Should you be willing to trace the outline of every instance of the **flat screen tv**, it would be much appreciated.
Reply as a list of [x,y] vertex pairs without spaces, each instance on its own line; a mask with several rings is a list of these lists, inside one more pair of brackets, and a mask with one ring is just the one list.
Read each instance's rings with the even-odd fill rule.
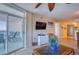
[[44,22],[36,22],[36,30],[45,30],[46,28],[46,23]]

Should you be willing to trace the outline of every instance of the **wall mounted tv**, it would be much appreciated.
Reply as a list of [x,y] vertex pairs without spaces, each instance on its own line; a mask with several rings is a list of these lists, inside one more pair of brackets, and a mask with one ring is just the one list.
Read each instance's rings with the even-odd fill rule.
[[46,28],[46,22],[36,22],[36,30],[45,30]]

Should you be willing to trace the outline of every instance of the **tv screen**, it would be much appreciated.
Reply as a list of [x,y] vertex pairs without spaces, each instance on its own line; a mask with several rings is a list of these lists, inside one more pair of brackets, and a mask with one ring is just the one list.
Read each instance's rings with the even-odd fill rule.
[[36,30],[41,30],[46,29],[46,23],[44,22],[36,22]]

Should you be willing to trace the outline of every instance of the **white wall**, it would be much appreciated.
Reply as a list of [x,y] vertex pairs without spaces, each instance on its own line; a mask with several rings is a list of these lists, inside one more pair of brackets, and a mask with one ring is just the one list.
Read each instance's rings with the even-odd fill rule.
[[[52,22],[53,21],[49,18],[44,16],[34,15],[33,13],[33,19],[32,23],[33,29],[33,42],[37,42],[38,40],[37,39],[37,35],[40,34],[44,34],[48,35],[48,33],[53,33],[54,32],[53,28],[54,29],[53,25],[52,28],[49,24],[48,26],[48,22]],[[37,30],[35,29],[36,23],[36,21],[42,22],[46,22],[47,24],[46,25],[46,29],[44,30]]]
[[26,22],[27,26],[27,39],[26,43],[27,47],[31,47],[32,45],[32,13],[28,12],[26,16],[27,16],[27,24]]
[[[34,42],[37,42],[37,35],[40,34],[45,34],[54,33],[54,25],[50,26],[49,24],[48,26],[48,22],[52,22],[53,21],[49,18],[44,16],[40,16],[35,14],[30,13],[32,12],[27,12],[27,46],[30,46],[28,47],[32,46],[33,41]],[[36,23],[36,21],[45,22],[47,23],[46,30],[37,30],[35,29]]]

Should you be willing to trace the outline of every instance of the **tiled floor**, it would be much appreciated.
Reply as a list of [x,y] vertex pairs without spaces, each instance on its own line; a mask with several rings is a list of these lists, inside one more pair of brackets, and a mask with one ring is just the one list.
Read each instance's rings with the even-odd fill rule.
[[59,44],[61,44],[75,49],[75,55],[79,55],[79,48],[77,47],[77,43],[75,42],[78,42],[74,39],[70,39],[62,38],[64,39],[59,39]]
[[[59,39],[59,44],[61,44],[75,49],[77,48],[76,43],[77,42],[73,39],[69,39],[63,38],[65,39]],[[29,48],[20,50],[13,53],[10,55],[32,55],[33,49],[34,48],[36,47],[31,47]],[[79,50],[76,50],[76,53],[74,54],[79,55]]]
[[31,48],[24,48],[26,49],[22,49],[11,54],[9,55],[32,55],[33,49]]
[[77,49],[77,44],[75,39],[70,39],[62,38],[64,39],[59,39],[59,44],[61,44],[72,48]]

